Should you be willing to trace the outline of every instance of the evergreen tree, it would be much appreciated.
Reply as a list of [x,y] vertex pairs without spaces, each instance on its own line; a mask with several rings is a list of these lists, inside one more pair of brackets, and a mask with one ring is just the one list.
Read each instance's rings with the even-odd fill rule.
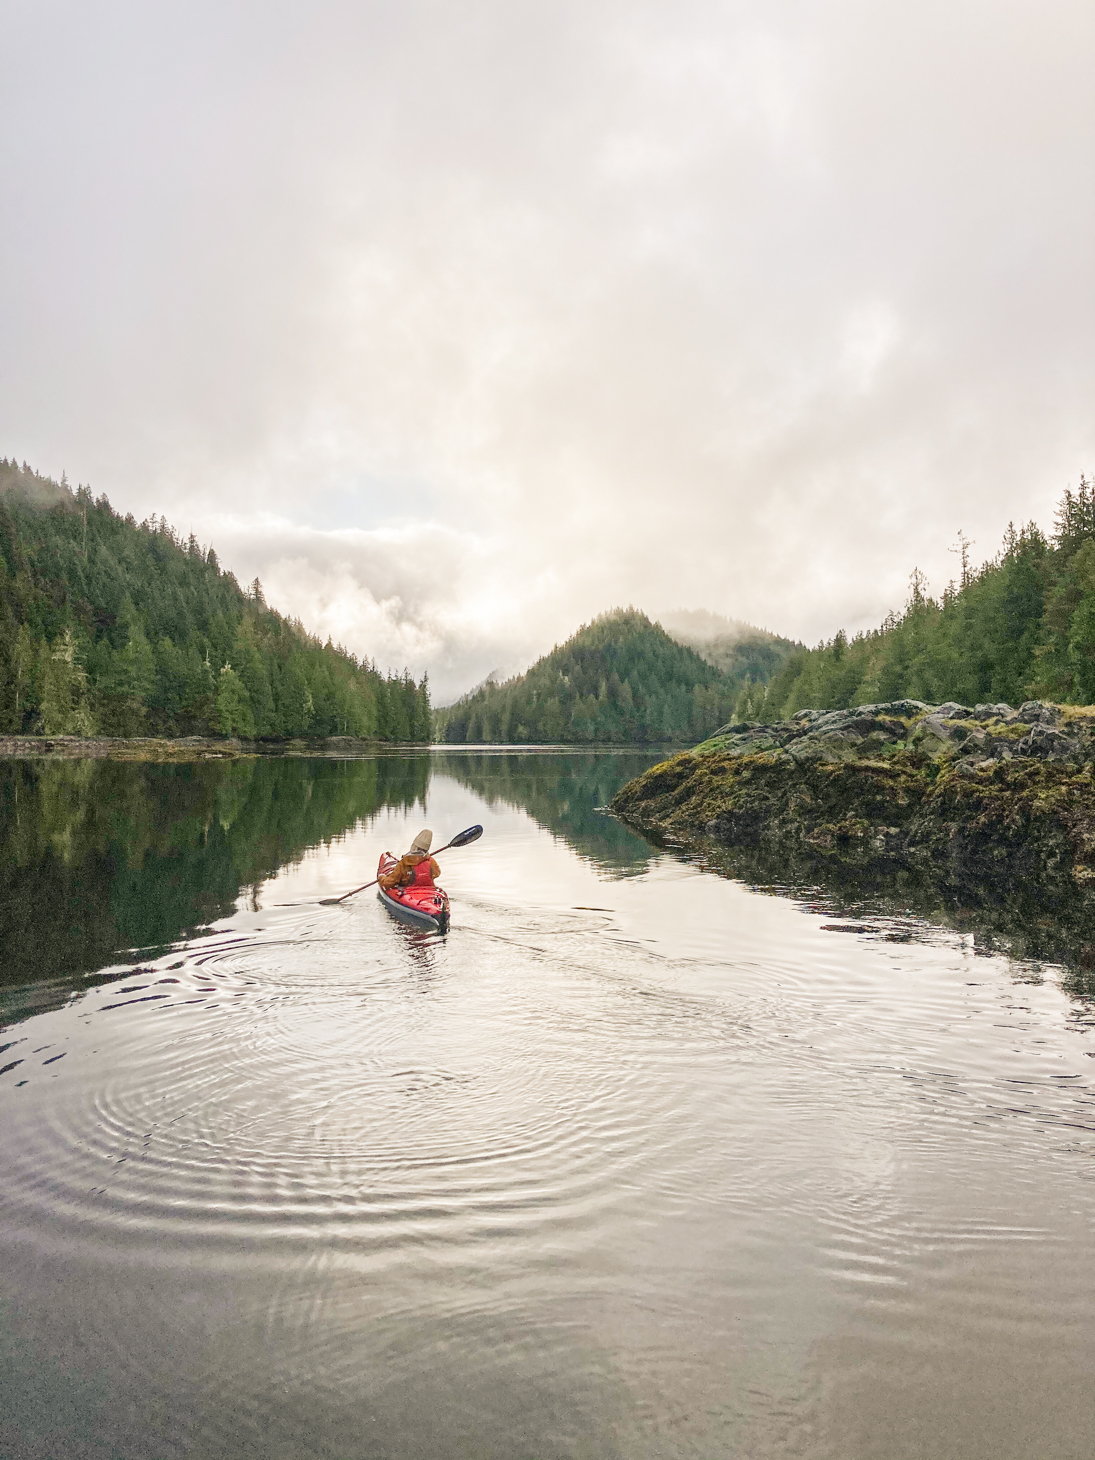
[[216,703],[220,731],[223,736],[239,736],[250,738],[255,735],[255,721],[249,694],[243,680],[227,663],[219,673]]

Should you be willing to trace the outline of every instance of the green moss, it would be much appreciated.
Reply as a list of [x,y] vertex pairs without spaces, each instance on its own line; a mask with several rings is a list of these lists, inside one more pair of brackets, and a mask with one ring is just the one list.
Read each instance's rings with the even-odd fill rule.
[[784,752],[682,754],[652,769],[619,792],[612,807],[634,825],[679,839],[707,835],[728,846],[756,849],[790,862],[802,858],[860,868],[909,867],[973,901],[987,897],[1090,897],[1095,904],[1095,781],[1091,767],[1024,759],[992,762],[971,772],[947,757],[936,760],[895,744],[884,756],[858,761],[799,763]]
[[1009,724],[991,720],[989,721],[972,721],[963,723],[983,729],[995,739],[1020,740],[1030,733],[1031,726],[1023,722],[1016,722]]

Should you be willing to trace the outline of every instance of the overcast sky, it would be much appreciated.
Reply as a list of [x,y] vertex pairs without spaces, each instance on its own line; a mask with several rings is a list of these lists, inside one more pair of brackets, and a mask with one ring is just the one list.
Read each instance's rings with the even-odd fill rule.
[[810,641],[873,624],[903,600],[914,563],[939,591],[957,566],[948,549],[964,529],[978,559],[996,551],[1008,519],[1050,521],[1060,491],[1095,469],[1095,13],[1091,0],[767,0],[763,3],[478,0],[384,3],[109,3],[0,0],[0,452],[106,493],[118,510],[161,514],[214,545],[242,582],[259,574],[271,603],[383,664],[428,668],[440,702],[497,668],[517,668],[612,605],[707,607]]

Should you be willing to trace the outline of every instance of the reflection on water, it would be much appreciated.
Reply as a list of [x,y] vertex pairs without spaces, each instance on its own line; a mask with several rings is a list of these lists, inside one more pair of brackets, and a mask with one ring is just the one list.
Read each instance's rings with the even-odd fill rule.
[[[601,866],[624,873],[642,871],[652,852],[643,839],[597,810],[623,781],[650,764],[656,753],[434,755],[414,752],[348,760],[265,759],[176,765],[51,760],[0,763],[0,1017],[63,1001],[69,988],[86,985],[63,976],[91,974],[129,949],[154,953],[229,914],[267,878],[315,848],[329,845],[388,810],[426,809],[430,774],[451,776],[481,794],[489,805],[519,806]],[[51,986],[28,996],[25,985],[46,980]]]
[[495,747],[461,753],[436,752],[433,764],[437,773],[448,775],[478,793],[491,806],[501,803],[526,811],[543,827],[566,840],[570,846],[599,866],[624,875],[641,873],[650,864],[651,847],[622,823],[602,811],[618,788],[662,757],[660,752],[602,751],[578,755],[564,751],[517,751]]
[[968,901],[960,903],[931,876],[919,876],[906,870],[891,874],[843,868],[837,862],[819,870],[817,863],[720,845],[700,836],[684,842],[651,833],[651,842],[709,871],[734,878],[770,894],[792,898],[807,906],[825,907],[845,920],[839,930],[872,933],[883,927],[886,939],[911,941],[932,935],[926,925],[967,937],[977,953],[1006,955],[1018,963],[1059,965],[1068,989],[1081,996],[1095,995],[1095,925],[1086,906],[1049,908],[1019,888],[1003,896],[998,884],[967,888]]
[[239,896],[312,847],[338,838],[385,807],[424,805],[429,774],[427,755],[336,762],[329,760],[248,760],[177,765],[117,763],[106,761],[1,761],[0,770],[0,985],[100,968],[117,950],[161,947],[233,910]]
[[[892,906],[853,904],[814,890],[779,899],[645,843],[592,809],[614,791],[610,756],[514,757],[444,751],[427,783],[420,756],[389,772],[290,764],[188,783],[112,780],[117,812],[69,805],[72,839],[55,804],[19,866],[79,883],[80,855],[142,873],[147,900],[182,845],[190,898],[164,895],[182,921],[155,924],[172,946],[75,981],[63,1007],[29,1015],[0,1034],[0,1453],[21,1457],[537,1457],[807,1457],[811,1460],[1025,1460],[1090,1454],[1095,1278],[1088,1257],[1095,1206],[1095,1019],[1052,966],[1003,958],[962,932]],[[440,837],[482,821],[483,840],[440,859],[454,914],[448,937],[426,936],[389,919],[370,891],[337,908],[318,904],[366,876],[384,847],[406,845],[425,817]],[[118,850],[141,795],[159,818],[130,867]],[[202,872],[198,823],[222,870]]]

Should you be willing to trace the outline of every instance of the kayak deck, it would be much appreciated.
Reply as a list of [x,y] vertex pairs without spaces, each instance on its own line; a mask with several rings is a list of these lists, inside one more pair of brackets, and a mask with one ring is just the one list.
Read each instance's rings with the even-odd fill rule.
[[[423,930],[442,933],[447,932],[449,920],[449,899],[443,889],[437,886],[421,887],[413,886],[388,890],[378,887],[378,898],[388,911],[399,920]],[[378,877],[383,876],[395,867],[398,860],[388,851],[379,858]]]

